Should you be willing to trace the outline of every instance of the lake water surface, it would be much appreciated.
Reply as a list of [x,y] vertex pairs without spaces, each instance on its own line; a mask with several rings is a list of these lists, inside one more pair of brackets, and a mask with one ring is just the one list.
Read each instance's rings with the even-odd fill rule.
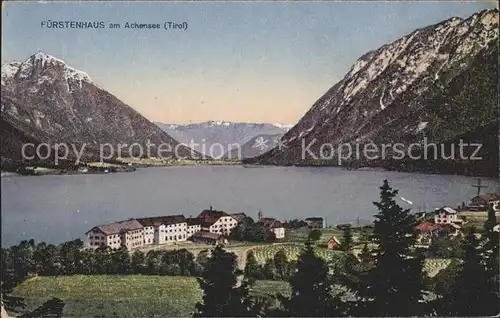
[[[247,168],[240,166],[184,166],[174,167],[142,168],[133,173],[95,174],[91,175],[23,176],[5,176],[1,177],[2,246],[9,246],[25,239],[58,243],[78,237],[83,238],[85,232],[97,225],[135,217],[181,214],[196,216],[201,210],[211,207],[228,212],[243,212],[255,219],[259,209],[267,216],[285,220],[310,216],[325,216],[329,225],[354,220],[358,217],[369,220],[376,211],[372,202],[378,200],[379,188],[383,179],[387,178],[393,187],[400,189],[400,196],[413,202],[412,206],[397,197],[401,206],[417,211],[425,206],[428,210],[445,205],[457,206],[475,195],[476,189],[469,185],[477,183],[477,179],[460,176],[411,174],[395,172],[349,171],[333,167],[318,168],[298,167],[263,167]],[[497,190],[497,181],[483,179],[483,184],[488,185],[491,192]]]

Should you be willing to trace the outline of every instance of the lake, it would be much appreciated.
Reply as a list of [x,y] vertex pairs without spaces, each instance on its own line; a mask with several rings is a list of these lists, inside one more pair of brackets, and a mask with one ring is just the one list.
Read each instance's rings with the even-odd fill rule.
[[[369,220],[376,211],[372,203],[379,198],[379,186],[386,177],[393,187],[400,189],[399,204],[414,211],[434,209],[443,205],[457,206],[475,195],[477,190],[469,185],[477,183],[475,178],[446,175],[431,175],[375,171],[349,171],[334,167],[256,167],[246,168],[242,166],[178,166],[171,167],[140,168],[136,172],[107,174],[38,176],[1,176],[2,246],[10,246],[26,238],[55,244],[78,237],[83,238],[84,233],[96,225],[136,217],[178,214],[197,216],[202,210],[210,207],[232,213],[241,211],[256,219],[259,208],[267,216],[285,220],[310,216],[324,216],[330,225],[354,220],[358,217]],[[482,179],[484,185],[490,186],[487,190],[494,192],[498,186],[495,180]],[[413,201],[412,205],[404,201],[400,197]]]

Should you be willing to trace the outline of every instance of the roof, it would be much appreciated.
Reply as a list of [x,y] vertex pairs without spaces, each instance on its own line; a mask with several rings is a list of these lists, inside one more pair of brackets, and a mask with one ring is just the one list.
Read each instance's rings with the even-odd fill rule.
[[213,210],[212,209],[208,210],[203,210],[198,217],[201,221],[203,227],[208,227],[212,225],[216,222],[222,217],[227,216],[232,216],[227,213],[222,211]]
[[424,232],[428,232],[441,227],[439,224],[432,223],[432,222],[427,221],[418,225],[416,228],[418,231],[424,233]]
[[280,228],[284,227],[282,223],[274,218],[261,218],[259,221],[259,223],[268,228]]
[[233,213],[230,215],[238,221],[238,223],[241,222],[247,217],[245,213]]
[[188,226],[199,225],[201,225],[201,219],[199,218],[189,218],[187,219],[186,219]]
[[337,237],[335,236],[333,236],[329,239],[328,239],[327,243],[330,243],[332,241],[338,244],[341,244]]
[[157,226],[162,224],[167,225],[175,224],[184,223],[186,222],[186,218],[182,215],[172,215],[168,216],[160,216],[154,217],[140,218],[136,220],[144,226]]
[[487,202],[493,201],[497,201],[500,200],[500,196],[499,196],[496,194],[484,194],[486,195],[481,195],[473,197],[472,199],[474,199],[479,198]]
[[193,237],[204,238],[218,240],[223,235],[219,234],[213,233],[205,231],[199,231],[194,234],[193,233]]
[[142,227],[144,226],[135,219],[131,219],[131,220],[122,221],[108,224],[102,225],[97,226],[86,232],[86,234],[96,229],[100,230],[102,232],[106,235],[119,234],[119,233],[131,231],[144,228]]
[[443,211],[448,214],[456,214],[457,212],[457,211],[450,207],[446,206],[443,207],[439,209],[436,209],[436,212],[439,213]]
[[322,217],[309,217],[304,220],[308,221],[319,222],[323,222],[324,218]]

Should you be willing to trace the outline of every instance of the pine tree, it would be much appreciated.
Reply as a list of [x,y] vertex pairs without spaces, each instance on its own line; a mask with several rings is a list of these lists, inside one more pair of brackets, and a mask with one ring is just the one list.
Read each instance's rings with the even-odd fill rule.
[[288,258],[285,251],[281,248],[274,256],[274,263],[275,267],[280,279],[283,280],[286,278],[286,275],[288,267]]
[[493,316],[499,313],[500,309],[499,302],[500,298],[499,291],[499,234],[491,229],[482,236],[481,240],[476,239],[474,228],[469,232],[462,246],[462,261],[449,285],[446,289],[441,288],[438,292],[441,296],[437,303],[437,313],[443,315],[472,316]]
[[480,247],[480,242],[475,236],[473,228],[468,234],[463,245],[463,259],[461,265],[459,266],[457,275],[450,289],[448,294],[442,295],[441,305],[438,309],[438,313],[442,315],[463,316],[478,316],[489,315],[484,308],[491,307],[489,303],[492,299],[488,297],[490,291],[487,282],[487,273]]
[[341,248],[345,251],[349,251],[353,244],[353,238],[352,234],[351,227],[347,227],[343,232],[343,238]]
[[500,243],[499,232],[496,232],[491,229],[486,235],[486,241],[483,247],[482,251],[484,255],[486,268],[486,289],[487,293],[484,297],[487,303],[483,307],[484,311],[484,315],[492,316],[500,313],[500,258],[499,251]]
[[324,260],[315,255],[313,242],[308,240],[304,249],[297,262],[297,270],[290,280],[292,292],[290,297],[286,298],[280,295],[279,298],[283,305],[286,316],[301,317],[319,317],[338,316],[342,314],[341,303],[338,297],[333,295],[332,282],[329,276],[329,269]]
[[262,269],[257,262],[255,255],[253,251],[250,251],[247,256],[246,259],[246,263],[244,271],[244,274],[245,278],[250,279],[258,279],[262,278]]
[[356,309],[361,311],[354,313],[369,316],[416,316],[422,314],[422,306],[419,302],[424,287],[423,270],[423,259],[421,255],[413,256],[411,249],[416,240],[416,228],[417,222],[414,216],[396,204],[394,197],[398,194],[398,190],[393,190],[386,179],[381,187],[380,202],[373,202],[380,212],[375,215],[374,229],[372,238],[377,247],[374,251],[375,253],[373,266],[354,291],[361,299]]
[[196,308],[195,317],[245,317],[257,315],[259,310],[253,303],[249,296],[249,287],[247,282],[243,281],[240,287],[236,287],[237,281],[237,277],[241,274],[237,267],[236,255],[226,252],[221,246],[217,246],[212,252],[206,263],[202,275],[197,279],[201,289],[203,290],[203,295],[202,302],[196,303]]

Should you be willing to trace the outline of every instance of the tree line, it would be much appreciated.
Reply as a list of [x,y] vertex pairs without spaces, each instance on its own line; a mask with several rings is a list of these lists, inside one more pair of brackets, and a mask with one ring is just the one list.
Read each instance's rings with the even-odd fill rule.
[[[256,263],[254,255],[249,253],[246,267],[243,272],[237,269],[235,255],[226,251],[220,246],[216,247],[198,281],[204,297],[196,306],[195,317],[255,317],[259,316],[280,317],[321,317],[344,316],[376,317],[389,316],[492,316],[499,313],[499,235],[492,230],[495,223],[490,214],[490,220],[486,222],[484,234],[479,237],[471,230],[460,242],[458,259],[432,279],[424,273],[424,251],[415,248],[417,236],[415,215],[397,205],[394,199],[398,192],[390,187],[386,179],[380,189],[380,201],[374,203],[378,210],[370,239],[377,245],[371,251],[366,243],[358,256],[348,251],[343,262],[333,264],[315,255],[313,239],[308,240],[298,259],[288,271],[286,266],[278,266],[284,271],[279,275],[290,284],[290,296],[279,293],[275,296],[259,297],[252,296],[250,291],[254,280],[261,277],[263,268]],[[276,255],[273,262],[284,265],[282,255]],[[345,232],[344,240],[349,241],[349,234]]]
[[[200,252],[196,257],[186,249],[171,251],[152,250],[148,252],[136,251],[131,255],[125,247],[115,250],[105,247],[95,249],[84,249],[82,240],[76,240],[56,245],[26,241],[6,249],[2,248],[2,299],[6,309],[23,311],[23,298],[11,296],[13,288],[32,275],[83,275],[116,274],[169,275],[196,276],[203,293],[202,299],[196,306],[194,317],[255,317],[260,316],[285,317],[378,316],[491,316],[499,313],[499,235],[492,230],[496,222],[494,213],[489,213],[489,220],[484,224],[485,232],[479,237],[472,230],[453,247],[455,260],[432,279],[422,270],[426,251],[415,248],[417,237],[417,218],[408,210],[402,209],[394,200],[398,191],[391,188],[386,179],[380,189],[380,201],[374,203],[377,209],[373,230],[367,239],[377,247],[370,249],[366,241],[361,252],[355,255],[351,250],[353,239],[349,228],[344,231],[343,244],[344,256],[341,261],[325,260],[315,254],[315,242],[321,233],[313,231],[296,261],[289,260],[284,250],[279,251],[262,265],[258,263],[252,251],[248,254],[245,268],[241,272],[237,266],[237,256],[224,250],[222,246]],[[261,296],[252,295],[251,290],[255,280],[272,279],[287,281],[292,293]],[[39,316],[48,311],[54,316],[62,314],[63,302],[58,299],[52,299],[34,311],[25,314]],[[437,250],[449,250],[443,248],[433,247]]]

